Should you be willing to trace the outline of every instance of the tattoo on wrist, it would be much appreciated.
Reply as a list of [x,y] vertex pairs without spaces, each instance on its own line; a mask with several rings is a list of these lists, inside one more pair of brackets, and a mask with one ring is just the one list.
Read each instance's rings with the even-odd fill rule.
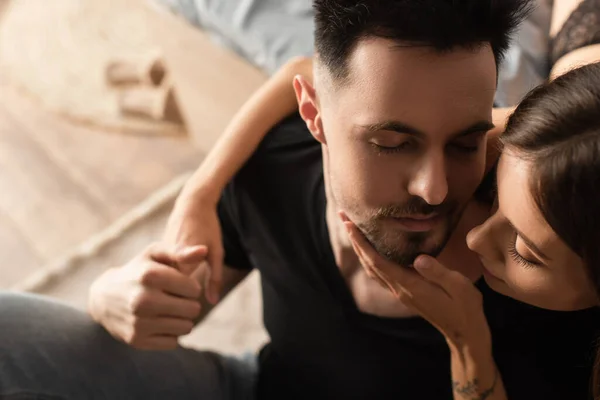
[[466,382],[465,384],[461,384],[461,382],[456,381],[452,381],[452,386],[453,392],[461,398],[469,400],[486,400],[493,394],[496,387],[498,376],[498,371],[496,370],[493,381],[490,387],[484,390],[480,390],[479,383],[477,378]]

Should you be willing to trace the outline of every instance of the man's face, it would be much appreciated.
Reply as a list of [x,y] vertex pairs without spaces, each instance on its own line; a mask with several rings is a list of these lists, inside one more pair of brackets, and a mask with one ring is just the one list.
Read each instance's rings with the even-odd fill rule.
[[491,114],[496,83],[495,59],[489,45],[473,50],[459,49],[442,54],[426,47],[401,47],[388,40],[376,38],[360,41],[349,60],[349,79],[347,83],[332,82],[325,71],[317,72],[316,87],[318,107],[328,160],[328,177],[333,200],[357,225],[381,255],[402,265],[410,265],[419,254],[438,255],[446,244],[464,209],[483,177],[485,162],[486,132],[492,127]]

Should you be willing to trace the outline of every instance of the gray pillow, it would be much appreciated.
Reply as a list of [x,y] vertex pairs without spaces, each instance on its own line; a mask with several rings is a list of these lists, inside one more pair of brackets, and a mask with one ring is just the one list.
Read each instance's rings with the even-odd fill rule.
[[272,73],[294,56],[313,54],[313,19],[312,0],[155,0],[181,15],[191,23],[202,28],[221,44],[233,50],[252,63],[268,73]]

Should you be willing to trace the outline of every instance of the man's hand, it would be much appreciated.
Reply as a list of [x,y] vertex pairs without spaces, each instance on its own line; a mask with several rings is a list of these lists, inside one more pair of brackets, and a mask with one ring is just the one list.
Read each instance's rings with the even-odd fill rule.
[[176,252],[171,251],[166,245],[158,243],[152,245],[125,266],[111,269],[94,282],[90,290],[89,311],[93,318],[102,325],[116,338],[139,349],[158,350],[172,349],[176,347],[180,336],[188,334],[193,328],[194,322],[201,310],[199,299],[201,292],[200,284],[193,278],[177,269],[177,265],[188,264],[197,265],[206,259],[207,250],[205,246],[188,247]]
[[[169,219],[164,237],[166,243],[178,249],[202,245],[208,249],[207,259],[202,261],[207,261],[207,268],[204,285],[206,298],[213,305],[218,303],[223,283],[223,262],[224,252],[222,244],[221,228],[216,209],[216,201],[194,201],[188,204],[177,204]],[[183,273],[188,275],[200,265],[192,259],[189,263],[179,263],[178,267]]]

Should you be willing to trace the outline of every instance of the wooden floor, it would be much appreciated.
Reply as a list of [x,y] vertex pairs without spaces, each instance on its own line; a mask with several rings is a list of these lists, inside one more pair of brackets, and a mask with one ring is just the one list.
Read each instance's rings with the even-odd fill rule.
[[41,266],[51,261],[107,226],[175,177],[196,167],[202,159],[202,152],[192,146],[187,137],[133,137],[77,125],[45,111],[35,101],[12,86],[4,76],[0,76],[0,288],[11,286]]

